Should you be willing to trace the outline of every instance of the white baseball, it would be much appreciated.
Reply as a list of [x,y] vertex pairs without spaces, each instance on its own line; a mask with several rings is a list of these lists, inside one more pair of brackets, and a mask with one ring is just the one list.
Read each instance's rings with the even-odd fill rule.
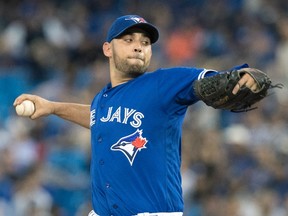
[[35,110],[35,106],[33,102],[29,100],[26,100],[21,103],[22,104],[17,105],[15,109],[16,109],[16,113],[20,116],[26,116],[30,117],[34,112]]

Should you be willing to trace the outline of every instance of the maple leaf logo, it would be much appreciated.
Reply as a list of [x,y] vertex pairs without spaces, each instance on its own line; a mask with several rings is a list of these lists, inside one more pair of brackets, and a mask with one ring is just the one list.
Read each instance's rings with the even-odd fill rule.
[[139,149],[139,148],[143,148],[147,142],[146,139],[143,139],[139,137],[137,137],[133,142],[132,140],[132,145]]

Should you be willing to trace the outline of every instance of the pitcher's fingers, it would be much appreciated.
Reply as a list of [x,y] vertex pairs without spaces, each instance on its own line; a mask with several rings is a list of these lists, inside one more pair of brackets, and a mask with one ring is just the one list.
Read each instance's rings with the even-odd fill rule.
[[245,84],[245,86],[253,91],[257,91],[259,88],[258,84],[257,83],[254,79],[255,78],[250,77]]
[[251,91],[255,92],[259,90],[259,87],[257,83],[255,83],[250,87]]
[[235,96],[241,88],[240,83],[239,85],[239,81],[235,86],[232,91],[232,92]]
[[34,102],[34,96],[30,94],[22,94],[16,98],[13,103],[13,107],[14,106],[21,104],[24,100],[30,100]]

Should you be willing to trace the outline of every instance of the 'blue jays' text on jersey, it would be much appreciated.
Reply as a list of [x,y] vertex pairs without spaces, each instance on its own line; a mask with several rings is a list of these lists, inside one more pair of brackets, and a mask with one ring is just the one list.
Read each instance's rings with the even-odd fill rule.
[[194,94],[192,85],[193,81],[202,77],[207,70],[202,69],[189,68],[182,68],[160,69],[151,73],[146,73],[128,82],[112,88],[109,83],[94,99],[91,106],[91,121],[92,157],[91,164],[92,194],[93,210],[100,215],[133,215],[143,212],[183,212],[183,206],[180,171],[181,155],[181,129],[184,116],[188,106],[198,101]]

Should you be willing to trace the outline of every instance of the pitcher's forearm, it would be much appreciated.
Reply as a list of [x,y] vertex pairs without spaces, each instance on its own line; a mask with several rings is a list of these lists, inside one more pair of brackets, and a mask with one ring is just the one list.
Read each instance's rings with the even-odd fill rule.
[[28,94],[22,94],[16,98],[13,104],[15,107],[20,104],[25,100],[29,100],[33,102],[35,106],[35,110],[34,113],[29,117],[32,119],[36,119],[53,114],[61,118],[72,122],[80,125],[86,128],[90,128],[90,105],[74,103],[58,102],[48,100],[36,95]]
[[52,114],[53,114],[61,118],[72,122],[80,125],[86,128],[90,128],[90,105],[73,103],[53,102],[51,102],[53,106],[53,109]]

